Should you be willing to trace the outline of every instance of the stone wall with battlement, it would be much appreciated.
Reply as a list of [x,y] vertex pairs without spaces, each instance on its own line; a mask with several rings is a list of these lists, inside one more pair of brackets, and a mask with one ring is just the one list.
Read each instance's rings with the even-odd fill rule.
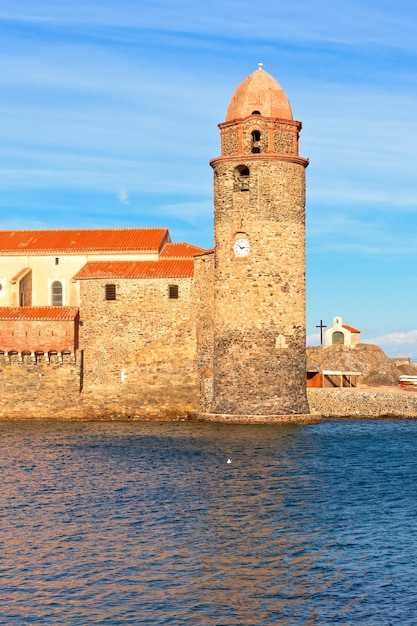
[[[198,410],[198,398],[195,297],[192,278],[158,279],[82,280],[81,284],[80,333],[78,350],[65,350],[51,343],[66,327],[66,321],[12,321],[9,331],[12,342],[0,355],[0,419],[171,419],[184,418],[189,411]],[[116,288],[116,300],[105,300],[106,284],[112,282]],[[178,297],[170,298],[170,286],[178,287]],[[47,346],[40,345],[42,337],[46,338]],[[74,338],[74,320],[70,324]],[[27,348],[36,344],[30,353]]]
[[21,420],[30,419],[83,419],[83,414],[80,404],[80,363],[76,363],[74,355],[66,354],[62,355],[51,355],[48,360],[42,355],[37,355],[35,359],[27,357],[20,362],[16,354],[8,358],[0,354],[0,419],[17,419]]
[[198,410],[198,387],[196,369],[196,344],[194,321],[188,320],[177,325],[168,332],[129,355],[125,352],[123,362],[117,353],[104,352],[102,343],[95,348],[96,363],[89,349],[89,365],[94,374],[93,381],[85,375],[83,350],[75,354],[60,353],[25,355],[12,354],[7,356],[0,354],[0,419],[71,419],[75,420],[162,419],[184,419],[190,410]]
[[[39,353],[34,361],[28,357],[19,362],[17,354],[7,358],[0,353],[0,420],[35,420],[46,419],[69,420],[124,420],[185,419],[189,413],[200,411],[198,399],[199,394],[195,370],[192,363],[196,348],[193,328],[189,323],[185,323],[168,338],[164,337],[152,344],[142,352],[142,375],[134,380],[127,381],[118,388],[99,387],[83,390],[83,354],[52,354],[47,358]],[[307,389],[310,411],[325,418],[417,418],[417,392],[392,389],[393,390]],[[179,343],[183,346],[180,359],[172,355]],[[266,416],[264,422],[269,423]]]

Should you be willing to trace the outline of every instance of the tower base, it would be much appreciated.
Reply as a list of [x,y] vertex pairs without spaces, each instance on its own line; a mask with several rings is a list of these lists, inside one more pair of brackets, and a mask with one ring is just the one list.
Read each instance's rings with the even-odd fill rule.
[[235,424],[304,424],[319,423],[322,419],[320,414],[310,413],[312,414],[286,414],[280,415],[276,414],[266,415],[223,414],[217,413],[203,413],[193,412],[188,414],[188,421],[201,422],[226,423]]

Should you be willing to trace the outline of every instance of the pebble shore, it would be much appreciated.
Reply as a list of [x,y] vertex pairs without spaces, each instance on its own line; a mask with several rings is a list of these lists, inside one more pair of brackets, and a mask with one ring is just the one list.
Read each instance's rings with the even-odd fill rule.
[[374,387],[376,388],[308,389],[308,399],[311,412],[319,414],[324,418],[392,418],[417,418],[417,391],[403,389],[395,387]]

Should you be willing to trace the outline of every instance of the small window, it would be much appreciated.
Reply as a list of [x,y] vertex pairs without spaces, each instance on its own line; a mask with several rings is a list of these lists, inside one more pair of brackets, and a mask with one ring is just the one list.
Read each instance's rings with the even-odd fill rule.
[[55,265],[59,265],[59,259],[57,256],[55,259]]
[[235,170],[235,174],[234,191],[249,191],[249,180],[250,174],[249,169],[245,166],[238,166]]
[[260,111],[256,110],[255,109],[252,113],[252,115],[259,115],[261,114]]
[[51,288],[52,296],[52,306],[62,306],[63,304],[63,290],[62,283],[59,281],[54,281],[52,284]]
[[106,284],[105,287],[105,299],[108,300],[116,300],[116,285],[114,284]]
[[169,299],[178,299],[179,297],[179,289],[178,285],[169,285],[168,291]]
[[251,135],[252,139],[252,143],[251,148],[252,153],[260,153],[261,141],[261,136],[260,131],[256,130],[254,131],[253,131]]

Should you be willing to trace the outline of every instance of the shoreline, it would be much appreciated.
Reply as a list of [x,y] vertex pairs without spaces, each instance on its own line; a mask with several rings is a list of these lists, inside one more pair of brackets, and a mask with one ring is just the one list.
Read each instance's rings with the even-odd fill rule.
[[51,416],[50,406],[45,412],[38,404],[36,412],[27,411],[24,405],[19,410],[13,409],[8,416],[6,409],[0,412],[0,422],[57,422],[61,423],[72,422],[89,423],[114,422],[200,422],[230,424],[306,424],[328,419],[417,419],[417,389],[405,389],[398,386],[379,387],[335,388],[308,388],[306,392],[311,414],[301,415],[253,415],[249,416],[206,414],[191,406],[178,410],[164,411],[164,407],[160,407],[160,413],[155,404],[152,413],[136,412],[132,406],[130,411],[119,411],[117,406],[104,405],[102,412],[96,404],[91,412],[83,402],[73,402],[70,412],[64,408],[62,411],[55,410]]
[[417,418],[417,393],[413,390],[408,390],[395,386],[386,386],[382,387],[373,387],[317,389],[309,388],[307,392],[310,410],[321,415],[323,419],[344,419],[348,418],[359,419],[378,419],[382,418],[403,419],[412,419]]

